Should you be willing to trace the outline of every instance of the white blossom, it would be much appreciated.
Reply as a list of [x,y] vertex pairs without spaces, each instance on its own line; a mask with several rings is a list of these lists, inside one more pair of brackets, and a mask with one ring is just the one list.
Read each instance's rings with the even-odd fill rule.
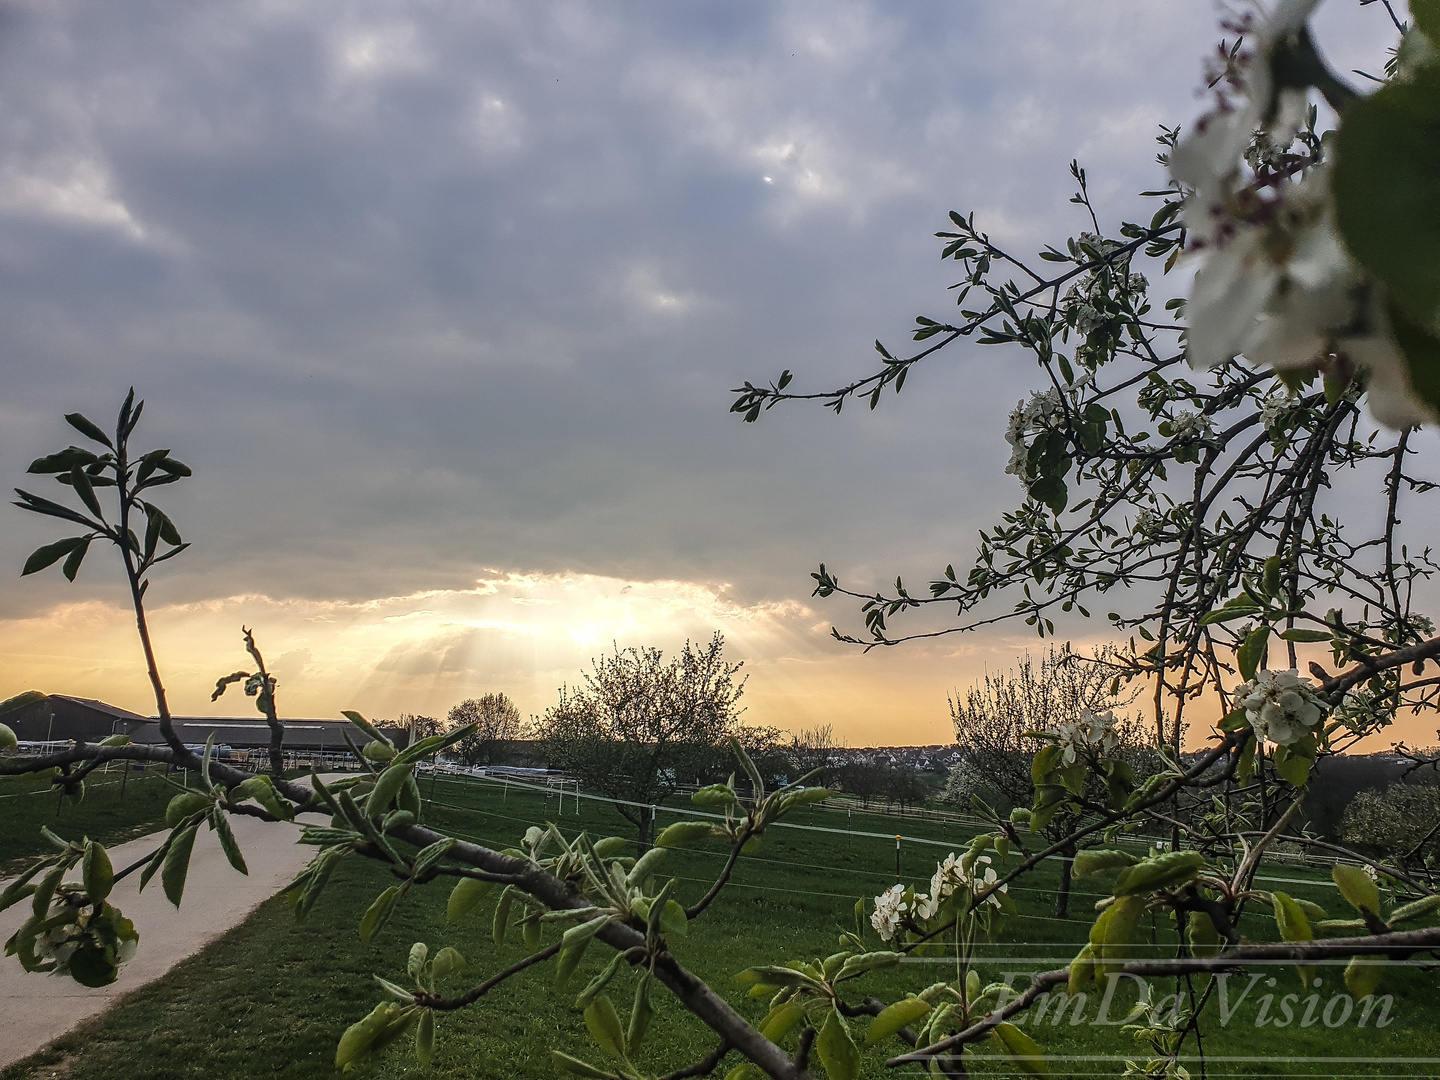
[[1007,464],[1005,472],[1020,479],[1023,484],[1029,484],[1027,437],[1032,434],[1048,430],[1056,426],[1063,417],[1064,408],[1059,391],[1053,387],[1045,391],[1033,393],[1029,399],[1020,401],[1009,416],[1005,438],[1012,448],[1010,460]]
[[[983,878],[978,877],[978,871],[973,891],[978,892],[990,889],[996,884],[998,878],[995,868],[986,866]],[[986,903],[997,908],[1003,906],[999,894],[1008,892],[1008,883],[989,893],[985,899]],[[982,857],[983,861],[988,862],[988,858]]]
[[1084,709],[1078,719],[1062,722],[1055,731],[1063,748],[1062,758],[1067,767],[1095,752],[1103,754],[1112,753],[1118,745],[1117,721],[1112,712],[1098,713]]
[[1263,425],[1268,429],[1275,427],[1288,413],[1293,403],[1293,397],[1285,390],[1276,390],[1261,401],[1261,415]]
[[1210,416],[1183,410],[1176,413],[1171,423],[1174,438],[1181,441],[1191,441],[1210,437],[1213,433],[1213,421]]
[[1202,258],[1187,306],[1187,355],[1192,366],[1207,370],[1241,355],[1252,363],[1281,370],[1308,367],[1333,354],[1366,375],[1370,413],[1379,423],[1399,428],[1437,419],[1433,411],[1416,396],[1386,316],[1384,290],[1366,276],[1346,251],[1335,221],[1330,172],[1325,164],[1310,164],[1296,178],[1268,172],[1260,184],[1243,166],[1264,167],[1293,142],[1307,107],[1303,89],[1276,86],[1271,64],[1277,47],[1303,28],[1317,0],[1285,0],[1242,27],[1248,42],[1213,111],[1196,122],[1194,134],[1176,146],[1169,162],[1174,179],[1191,190],[1181,209],[1192,247]]
[[1279,671],[1261,670],[1256,677],[1236,690],[1235,699],[1246,715],[1258,739],[1282,746],[1289,746],[1316,730],[1329,706],[1310,680],[1299,676],[1295,669]]
[[896,884],[874,898],[874,910],[871,916],[871,924],[883,941],[890,941],[896,934],[908,908],[905,899],[906,888],[902,885]]
[[1137,536],[1144,539],[1154,539],[1163,527],[1164,521],[1163,516],[1148,508],[1141,508],[1137,513],[1132,528],[1133,533]]
[[914,906],[913,910],[916,917],[922,921],[927,921],[933,918],[938,910],[940,903],[940,898],[924,894],[916,894],[914,898]]
[[[995,884],[998,879],[989,856],[982,855],[975,859],[973,866],[967,868],[964,859],[952,852],[938,864],[930,883],[929,914],[921,914],[922,919],[931,917],[943,901],[960,889],[968,889],[972,894]],[[998,907],[1002,904],[997,895],[1008,891],[1008,885],[1004,885],[986,898],[986,903]],[[917,914],[921,898],[917,896]]]
[[960,858],[952,851],[939,863],[930,883],[930,895],[936,898],[937,902],[942,901],[955,891],[957,887],[968,883],[970,876],[963,867]]

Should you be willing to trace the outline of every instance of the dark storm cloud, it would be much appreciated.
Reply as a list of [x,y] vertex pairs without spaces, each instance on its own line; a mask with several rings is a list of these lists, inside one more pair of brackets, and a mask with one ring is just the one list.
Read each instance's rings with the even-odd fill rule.
[[[1208,4],[1064,3],[250,3],[191,5],[125,2],[13,4],[0,22],[0,471],[17,483],[26,461],[68,439],[58,415],[77,407],[100,419],[133,382],[150,401],[146,431],[197,468],[170,501],[196,551],[172,576],[167,595],[190,600],[242,591],[353,599],[466,584],[484,567],[730,581],[749,598],[800,595],[818,558],[853,574],[923,573],[972,551],[974,529],[1018,494],[1002,468],[1004,418],[1031,373],[997,353],[960,352],[913,376],[907,396],[870,415],[787,409],[748,429],[726,414],[729,387],[792,367],[809,387],[865,373],[877,334],[898,346],[911,316],[949,303],[933,238],[947,208],[974,209],[997,236],[1032,247],[1077,231],[1065,163],[1082,156],[1107,214],[1146,214],[1129,194],[1155,184],[1154,125],[1188,119],[1214,17]],[[51,531],[12,515],[0,535],[0,565],[14,566]],[[28,581],[0,592],[7,614],[53,603],[56,585]]]

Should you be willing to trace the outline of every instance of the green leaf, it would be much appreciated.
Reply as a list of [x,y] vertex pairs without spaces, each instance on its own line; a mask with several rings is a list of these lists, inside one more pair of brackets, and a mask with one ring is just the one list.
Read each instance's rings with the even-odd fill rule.
[[1392,334],[1404,357],[1413,390],[1424,401],[1440,412],[1440,341],[1434,329],[1427,329],[1414,319],[1391,296],[1387,305],[1390,318]]
[[650,998],[651,974],[646,970],[641,975],[637,985],[626,1033],[626,1046],[628,1054],[632,1056],[639,1052],[654,1014],[654,1010]]
[[1068,993],[1073,996],[1080,989],[1094,980],[1096,976],[1097,963],[1094,946],[1087,942],[1069,966]]
[[351,710],[342,710],[342,715],[372,739],[383,744],[389,745],[389,740],[376,728],[358,712]]
[[796,986],[803,986],[820,989],[821,985],[816,979],[795,968],[771,965],[761,965],[743,971],[734,976],[735,981],[745,985]]
[[199,826],[198,822],[184,827],[173,833],[164,857],[163,867],[161,871],[162,886],[166,896],[176,907],[180,906],[195,838]]
[[1440,71],[1429,65],[1405,80],[1388,82],[1378,90],[1347,105],[1338,134],[1332,183],[1338,224],[1348,250],[1368,270],[1388,286],[1391,294],[1421,327],[1434,328],[1440,309],[1440,261],[1434,257],[1440,246],[1440,217],[1434,210],[1440,203]]
[[432,974],[438,979],[446,978],[464,968],[466,963],[462,954],[453,947],[447,946],[439,951],[431,963]]
[[1091,849],[1078,852],[1073,859],[1073,876],[1083,878],[1134,865],[1139,861],[1135,855],[1117,850]]
[[463,920],[493,888],[493,883],[475,878],[461,878],[452,891],[447,904],[447,921],[453,924]]
[[1333,636],[1330,632],[1297,628],[1292,628],[1283,632],[1278,636],[1287,641],[1302,643],[1313,643],[1330,641]]
[[1440,45],[1440,0],[1410,0],[1410,9],[1414,25],[1420,29],[1433,43]]
[[1267,650],[1267,645],[1271,629],[1267,624],[1262,624],[1251,631],[1237,650],[1236,655],[1241,677],[1247,681],[1255,678],[1258,669],[1262,666]]
[[1146,901],[1144,896],[1123,896],[1106,907],[1092,926],[1089,935],[1094,974],[1101,975],[1118,966],[1129,955],[1129,947],[1135,940],[1140,917],[1143,913]]
[[91,478],[84,470],[76,468],[70,472],[69,477],[70,484],[90,511],[98,518],[103,519],[103,511],[93,489]]
[[176,795],[170,801],[166,809],[165,818],[166,825],[173,829],[194,815],[211,805],[211,800],[198,792],[188,791]]
[[445,733],[419,740],[398,753],[393,760],[395,764],[413,763],[433,756],[449,746],[474,733],[477,725],[469,724]]
[[174,843],[178,831],[178,828],[170,833],[160,847],[151,858],[142,872],[137,892],[142,891],[153,877],[162,867],[165,859]]
[[861,1063],[860,1053],[843,1018],[833,1007],[826,1017],[815,1043],[815,1048],[830,1080],[855,1080],[859,1076]]
[[574,1057],[557,1050],[551,1050],[552,1062],[556,1067],[571,1074],[593,1080],[616,1080],[615,1074],[602,1070]]
[[1281,559],[1277,556],[1271,556],[1265,560],[1262,575],[1262,589],[1268,597],[1273,599],[1279,597],[1281,586]]
[[82,880],[86,895],[95,901],[103,901],[110,893],[113,886],[114,876],[112,864],[104,847],[92,841],[86,841],[82,863]]
[[614,955],[608,965],[588,983],[578,996],[574,1007],[583,1011],[591,1005],[620,970],[625,961],[625,954],[621,952]]
[[21,501],[17,505],[23,509],[43,515],[70,521],[91,529],[102,529],[101,525],[68,507],[17,488],[15,490]]
[[230,798],[237,802],[251,797],[276,819],[287,820],[293,818],[293,807],[286,801],[280,799],[269,776],[257,775],[244,781],[231,791]]
[[638,886],[643,885],[644,881],[667,856],[668,852],[665,847],[656,845],[638,859],[626,876],[627,884]]
[[1272,898],[1276,921],[1282,940],[1286,942],[1313,942],[1313,932],[1306,917],[1294,900],[1285,893],[1276,891],[1272,894]]
[[393,885],[384,890],[372,903],[363,916],[359,926],[359,935],[362,940],[368,942],[381,930],[392,914],[400,896],[401,886]]
[[1200,626],[1205,626],[1247,617],[1258,613],[1261,609],[1260,605],[1248,596],[1241,595],[1228,602],[1221,608],[1207,613],[1200,621]]
[[365,803],[365,812],[372,818],[381,817],[388,810],[408,778],[414,763],[398,763],[392,764],[381,773]]
[[[1284,942],[1309,942],[1314,940],[1313,931],[1304,913],[1292,898],[1282,892],[1272,892],[1272,901],[1278,930]],[[1303,989],[1310,989],[1314,974],[1314,967],[1298,965],[1296,969]]]
[[0,891],[0,912],[19,902],[35,891],[35,887],[29,884],[34,877],[52,865],[52,859],[47,858],[32,865],[25,873],[8,883],[6,887]]
[[1344,981],[1349,993],[1358,1000],[1373,993],[1377,989],[1386,965],[1383,960],[1370,957],[1355,956],[1351,959],[1344,972]]
[[1248,737],[1245,741],[1237,762],[1236,779],[1239,784],[1246,785],[1253,774],[1258,741],[1255,737]]
[[415,1051],[417,1059],[422,1066],[428,1066],[433,1058],[435,1039],[435,1025],[434,1010],[427,1008],[421,1011],[416,1025],[415,1044]]
[[1380,899],[1378,886],[1361,867],[1337,863],[1332,868],[1332,878],[1345,900],[1358,911],[1378,915],[1380,911]]
[[1038,785],[1044,784],[1059,760],[1064,749],[1057,744],[1051,743],[1039,750],[1032,760],[1032,782]]
[[578,967],[592,939],[586,938],[577,944],[569,947],[562,947],[557,957],[556,984],[557,990],[563,991],[568,984],[574,972]]
[[896,1035],[903,1028],[919,1020],[931,1011],[931,1006],[922,999],[913,997],[900,1000],[887,1007],[872,1021],[866,1034],[865,1044],[869,1046]]
[[1225,943],[1214,926],[1211,917],[1205,912],[1191,911],[1188,918],[1188,938],[1192,954],[1198,957],[1207,957],[1217,955],[1223,948]]
[[702,840],[725,835],[723,831],[710,823],[701,821],[678,821],[665,828],[656,838],[654,843],[656,847],[681,847],[696,843]]
[[397,1001],[408,1005],[414,1003],[415,992],[383,978],[378,975],[372,976],[385,992],[389,994]]
[[[26,576],[41,571],[89,542],[87,536],[80,536],[63,539],[35,550],[25,562],[21,576]],[[67,575],[72,579],[73,575]]]
[[732,750],[736,755],[752,784],[752,798],[757,802],[763,798],[765,791],[762,777],[758,769],[749,755],[736,737],[730,736],[728,740]]
[[1059,476],[1041,476],[1029,485],[1028,493],[1031,498],[1044,505],[1057,515],[1063,512],[1068,501],[1068,487]]
[[74,428],[85,436],[106,446],[113,450],[114,446],[109,437],[96,425],[78,412],[65,415],[64,419]]
[[522,917],[518,922],[522,935],[522,940],[527,948],[533,952],[539,949],[542,938],[542,933],[538,912],[531,911]]
[[1178,851],[1165,853],[1138,863],[1121,871],[1115,882],[1114,895],[1118,897],[1150,892],[1160,889],[1171,889],[1193,880],[1204,866],[1205,860],[1199,852]]
[[773,1007],[757,1027],[762,1036],[777,1044],[805,1017],[804,1005],[792,998]]
[[1419,917],[1440,908],[1440,894],[1434,894],[1396,908],[1391,913],[1389,923],[1392,927],[1401,922]]
[[698,789],[691,797],[693,805],[701,806],[730,805],[737,801],[737,796],[733,788],[726,784],[714,784]]
[[62,566],[62,573],[71,583],[75,580],[79,569],[87,553],[92,539],[92,535],[88,535],[83,538],[81,543],[71,551]]
[[44,693],[34,690],[28,690],[0,701],[0,717],[16,710],[36,703],[45,701],[48,697]]
[[584,1019],[591,1036],[604,1052],[621,1061],[626,1060],[625,1035],[617,1011],[608,996],[601,995],[584,1010]]
[[226,858],[234,869],[248,877],[248,869],[225,813],[220,807],[214,806],[210,812],[211,825],[216,833]]
[[1282,746],[1277,746],[1272,753],[1272,761],[1282,777],[1297,788],[1305,786],[1308,780],[1311,768],[1314,763],[1313,757],[1295,753],[1292,749]]
[[346,1072],[372,1055],[402,1037],[412,1024],[417,1022],[420,1010],[414,1007],[403,1007],[391,1002],[383,1002],[363,1019],[347,1029],[337,1047],[335,1067]]
[[507,932],[510,914],[514,900],[513,886],[507,885],[502,891],[492,920],[492,939],[496,945],[503,944]]
[[418,878],[445,856],[448,852],[458,841],[452,837],[445,837],[424,848],[415,855],[412,866],[412,876]]
[[900,952],[878,951],[848,957],[843,963],[834,977],[833,981],[838,982],[867,972],[897,966],[906,955]]
[[600,915],[569,929],[562,935],[562,948],[567,949],[574,947],[593,938],[610,920],[610,915]]
[[92,988],[108,985],[114,981],[118,973],[118,965],[114,949],[85,942],[71,956],[68,969],[70,976],[81,985]]
[[992,1036],[1003,1052],[1025,1072],[1033,1076],[1049,1076],[1048,1066],[1039,1045],[1019,1028],[1007,1022],[1003,1022],[992,1028]]

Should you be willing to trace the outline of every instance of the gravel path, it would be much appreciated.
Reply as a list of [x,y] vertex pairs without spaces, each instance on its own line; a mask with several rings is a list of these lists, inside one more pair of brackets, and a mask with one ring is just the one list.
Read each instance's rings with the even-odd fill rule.
[[[214,833],[203,825],[197,836],[181,908],[176,908],[166,899],[157,875],[140,894],[138,870],[116,885],[108,901],[134,922],[140,936],[137,955],[121,967],[117,981],[104,988],[86,988],[65,977],[25,973],[14,956],[0,959],[0,1068],[37,1051],[84,1020],[103,1012],[123,995],[150,982],[246,918],[257,907],[295,877],[314,855],[316,849],[296,843],[300,827],[286,823],[265,823],[250,817],[230,816],[230,822],[249,869],[248,877],[234,870],[225,859]],[[167,834],[163,831],[108,849],[114,867],[119,871],[157,848]],[[0,913],[0,942],[9,938],[30,913],[28,900]]]

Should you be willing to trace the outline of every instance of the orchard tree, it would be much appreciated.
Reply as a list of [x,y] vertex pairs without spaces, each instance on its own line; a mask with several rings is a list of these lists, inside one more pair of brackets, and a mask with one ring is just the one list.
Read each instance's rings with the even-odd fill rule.
[[1433,884],[1440,869],[1440,786],[1432,775],[1419,782],[1396,782],[1381,792],[1359,792],[1344,812],[1341,829],[1345,842],[1362,850],[1374,852]]
[[[26,574],[59,562],[72,581],[95,540],[118,551],[165,741],[135,746],[122,736],[27,756],[0,724],[0,775],[39,775],[72,799],[106,761],[161,761],[195,770],[199,789],[176,794],[168,839],[147,863],[115,872],[102,844],[51,835],[56,849],[0,892],[0,909],[29,900],[29,914],[7,946],[25,967],[104,986],[141,942],[109,898],[116,878],[136,871],[181,903],[197,830],[212,828],[237,871],[245,862],[227,823],[234,813],[277,821],[320,810],[330,821],[300,834],[318,854],[286,893],[300,919],[326,903],[326,882],[343,859],[376,859],[393,875],[360,920],[361,938],[376,941],[399,904],[421,903],[444,880],[452,923],[486,909],[497,941],[518,924],[529,955],[462,988],[465,959],[453,946],[395,942],[373,1012],[355,1017],[337,1046],[336,1067],[347,1070],[407,1037],[422,1065],[431,1062],[443,1020],[550,960],[562,994],[589,949],[608,956],[573,1001],[597,1049],[585,1061],[555,1050],[557,1069],[598,1080],[654,1077],[647,1039],[656,994],[669,993],[712,1038],[710,1054],[668,1075],[748,1078],[856,1080],[865,1044],[904,1045],[886,1064],[965,1077],[981,1046],[1013,1072],[1045,1073],[1044,1048],[1017,1024],[1039,1002],[1127,977],[1176,979],[1173,1012],[1139,1014],[1129,1028],[1152,1050],[1129,1075],[1189,1077],[1181,1056],[1206,1056],[1205,1009],[1222,974],[1261,964],[1278,979],[1294,964],[1308,993],[1311,963],[1344,960],[1346,989],[1372,1006],[1392,964],[1440,949],[1440,892],[1402,866],[1289,832],[1320,759],[1385,729],[1400,710],[1434,708],[1440,640],[1417,602],[1436,567],[1423,538],[1400,522],[1429,490],[1413,425],[1433,423],[1440,400],[1440,0],[1411,0],[1412,28],[1384,2],[1400,36],[1397,52],[1363,95],[1327,64],[1309,30],[1315,0],[1287,0],[1228,21],[1206,77],[1212,103],[1196,123],[1160,136],[1171,181],[1144,217],[1107,230],[1091,208],[1084,169],[1073,166],[1082,230],[1028,260],[993,243],[973,215],[954,214],[941,251],[960,266],[958,318],[920,318],[921,351],[899,356],[881,346],[880,370],[830,392],[797,394],[788,371],[768,386],[745,385],[734,407],[750,420],[787,397],[878,401],[926,360],[967,341],[1029,355],[1042,387],[1017,407],[1004,434],[1024,502],[985,533],[969,571],[938,573],[924,593],[851,591],[821,566],[816,592],[859,599],[866,630],[837,637],[871,647],[1020,619],[1048,638],[1058,617],[1101,614],[1128,643],[1110,677],[1143,690],[1161,768],[1146,779],[1125,776],[1118,739],[1084,717],[1041,732],[1028,814],[993,820],[965,849],[942,858],[924,891],[901,882],[883,892],[827,958],[775,956],[736,975],[753,1000],[735,1007],[685,966],[686,930],[724,891],[743,852],[784,816],[830,794],[795,781],[774,789],[736,738],[729,739],[739,775],[693,794],[696,817],[669,825],[638,860],[624,854],[629,841],[537,825],[501,852],[424,824],[413,768],[471,732],[467,726],[399,749],[358,713],[345,714],[368,737],[362,773],[331,784],[247,773],[185,746],[174,729],[143,603],[152,570],[184,548],[152,490],[189,474],[166,450],[131,451],[140,405],[127,398],[112,434],[77,413],[66,418],[87,440],[31,464],[67,487],[65,503],[21,491],[20,506],[80,529],[32,554]],[[665,665],[655,650],[618,650],[546,715],[559,745],[613,753],[612,775],[650,782],[636,802],[653,802],[737,727],[738,684],[717,639]],[[1075,959],[1016,988],[981,977],[974,945],[1006,933],[1016,913],[1008,887],[1066,848],[1077,847],[1075,875],[1106,879],[1109,890]],[[1282,838],[1327,852],[1343,918],[1259,885],[1260,861]],[[688,907],[660,871],[669,848],[717,843],[722,869]],[[1184,257],[1195,270],[1189,296],[1151,297],[1150,280]],[[1178,849],[1145,855],[1107,845],[1156,827],[1170,827]],[[1169,926],[1165,953],[1135,960],[1130,947]],[[948,610],[952,621],[896,632],[901,616]],[[915,989],[879,997],[872,973],[888,969]],[[1075,825],[1054,841],[1033,832],[1065,814]],[[945,956],[945,965],[893,968],[920,955]],[[1204,744],[1182,757],[1186,724]],[[1340,477],[1374,503],[1334,491]],[[1279,943],[1255,944],[1272,918]],[[633,1001],[624,1020],[611,994]],[[684,752],[656,767],[662,747]]]
[[432,737],[442,732],[443,726],[437,718],[418,714],[400,713],[396,723],[399,728],[406,732],[408,740],[412,742]]
[[[1125,715],[1114,715],[1136,696],[1116,686],[1117,655],[1114,647],[1098,648],[1088,657],[1052,645],[1036,664],[1028,652],[1013,671],[986,675],[968,690],[963,701],[957,696],[950,700],[952,721],[962,761],[953,769],[948,801],[957,802],[963,791],[964,805],[996,821],[1008,822],[1006,832],[1021,851],[1028,850],[1015,822],[1051,841],[1069,837],[1088,816],[1108,813],[1105,796],[1117,783],[1127,789],[1164,768],[1165,760],[1148,747],[1144,726]],[[1046,746],[1062,746],[1061,763],[1067,770],[1061,783],[1045,791],[1042,805],[1007,818],[1017,808],[1027,808],[1036,793],[1033,778],[1037,755],[1057,753]],[[1075,845],[1061,847],[1061,870],[1054,911],[1056,918],[1068,915]]]
[[786,755],[792,775],[803,775],[819,770],[825,770],[822,774],[828,781],[838,771],[835,767],[842,745],[836,740],[832,724],[826,723],[792,734]]
[[523,730],[519,708],[502,692],[490,692],[479,698],[464,700],[450,709],[445,725],[447,731],[469,729],[470,733],[461,738],[455,745],[455,751],[467,766],[489,765],[494,763],[507,744],[522,737]]
[[547,710],[536,732],[545,757],[587,789],[614,799],[616,810],[637,827],[640,852],[650,846],[655,806],[664,802],[682,785],[695,784],[713,770],[717,759],[728,753],[726,741],[742,734],[738,703],[744,692],[744,679],[735,679],[743,664],[724,661],[724,638],[718,631],[704,647],[688,641],[682,651],[667,661],[659,648],[629,647],[595,659],[582,687],[561,687],[558,703]]

